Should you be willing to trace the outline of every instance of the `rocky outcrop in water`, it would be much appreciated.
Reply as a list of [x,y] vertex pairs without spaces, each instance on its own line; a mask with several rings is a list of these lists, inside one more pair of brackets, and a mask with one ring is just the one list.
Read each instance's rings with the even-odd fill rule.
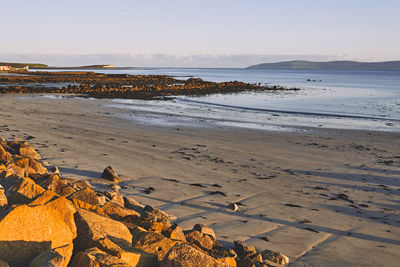
[[278,86],[270,86],[258,84],[243,83],[238,81],[220,82],[214,82],[204,81],[198,78],[190,78],[186,80],[174,78],[170,76],[160,75],[138,75],[116,74],[104,74],[89,72],[29,72],[22,76],[0,76],[0,93],[8,94],[12,93],[23,94],[34,94],[38,93],[57,94],[74,94],[98,98],[119,98],[150,99],[174,96],[177,95],[204,95],[220,93],[234,93],[248,91],[281,90],[299,90],[296,88],[286,88]]
[[0,138],[0,266],[58,266],[62,267],[71,266],[232,266],[270,266],[270,264],[288,264],[288,258],[280,253],[269,251],[257,252],[255,248],[237,240],[234,245],[234,249],[221,246],[212,228],[198,224],[190,230],[186,231],[171,221],[174,217],[151,206],[143,206],[133,199],[122,196],[117,190],[105,192],[96,190],[88,182],[59,177],[61,174],[50,172],[40,161],[40,155],[25,141],[5,141]]

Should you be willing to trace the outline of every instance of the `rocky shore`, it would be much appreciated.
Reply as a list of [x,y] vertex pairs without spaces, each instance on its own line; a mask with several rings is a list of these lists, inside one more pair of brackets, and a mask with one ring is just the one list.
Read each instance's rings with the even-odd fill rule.
[[86,181],[75,180],[64,177],[57,168],[42,161],[36,150],[25,141],[16,140],[8,141],[0,139],[0,266],[213,266],[271,266],[289,263],[289,259],[281,253],[268,250],[258,251],[253,247],[240,241],[235,241],[231,249],[220,244],[212,228],[198,223],[190,230],[185,231],[178,225],[174,223],[175,217],[149,205],[144,205],[119,193],[121,179],[111,166],[107,167],[99,178],[109,181],[109,187],[105,189],[94,188]]
[[279,86],[272,86],[257,84],[251,84],[237,81],[221,82],[214,82],[204,81],[198,78],[178,79],[170,76],[160,75],[139,75],[117,74],[104,74],[92,72],[21,72],[14,76],[6,75],[0,75],[0,93],[5,94],[15,93],[18,94],[50,93],[63,94],[76,94],[89,97],[102,98],[117,98],[150,99],[179,95],[206,95],[216,93],[234,93],[246,91],[285,90],[300,90],[297,88],[287,88]]

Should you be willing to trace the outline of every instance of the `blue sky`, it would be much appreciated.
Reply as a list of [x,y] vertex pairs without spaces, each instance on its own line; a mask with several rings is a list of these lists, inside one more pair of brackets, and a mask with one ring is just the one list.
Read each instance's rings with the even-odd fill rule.
[[62,1],[46,0],[24,1],[0,1],[0,11],[2,23],[6,25],[1,27],[0,60],[40,60],[54,65],[67,64],[65,65],[100,63],[111,63],[117,65],[153,66],[216,66],[239,67],[262,62],[295,59],[325,60],[348,59],[367,61],[400,59],[400,0],[241,0],[187,1],[180,0],[148,1],[100,0]]

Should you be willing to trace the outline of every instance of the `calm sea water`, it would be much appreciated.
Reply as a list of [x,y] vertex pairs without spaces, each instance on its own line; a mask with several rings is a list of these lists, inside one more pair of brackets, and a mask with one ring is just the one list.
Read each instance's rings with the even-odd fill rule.
[[[211,81],[239,81],[301,88],[300,91],[255,92],[234,94],[214,95],[198,97],[181,97],[168,107],[164,102],[163,107],[152,107],[165,113],[172,114],[185,114],[190,115],[192,111],[194,116],[201,114],[203,109],[212,113],[212,109],[218,109],[218,114],[226,114],[221,119],[235,120],[238,115],[226,113],[227,109],[231,110],[251,112],[253,110],[257,115],[264,114],[291,114],[316,117],[336,117],[336,119],[351,119],[350,126],[356,121],[362,125],[373,125],[377,121],[381,120],[393,127],[397,127],[400,120],[400,72],[396,71],[318,70],[269,70],[227,69],[151,68],[132,68],[120,70],[116,69],[95,71],[106,73],[151,74],[162,74],[185,78],[190,77],[197,77]],[[120,107],[143,110],[142,102],[134,100],[116,100]],[[359,121],[366,117],[368,121]],[[195,105],[199,110],[193,110]],[[261,123],[257,119],[255,123]],[[155,100],[152,104],[157,105]]]

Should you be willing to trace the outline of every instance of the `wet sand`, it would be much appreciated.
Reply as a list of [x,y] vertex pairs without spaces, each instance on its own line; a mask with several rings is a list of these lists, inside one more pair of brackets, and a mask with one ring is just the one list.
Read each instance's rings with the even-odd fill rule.
[[[166,127],[141,125],[115,116],[118,110],[102,105],[108,100],[90,101],[75,99],[48,100],[44,98],[22,99],[15,95],[0,96],[0,136],[7,138],[17,138],[28,139],[40,152],[46,161],[60,168],[63,176],[90,180],[96,187],[105,183],[98,178],[105,166],[111,165],[122,177],[121,192],[134,198],[141,202],[153,205],[177,216],[177,221],[185,229],[190,228],[196,223],[204,223],[213,227],[220,242],[227,246],[234,240],[241,239],[261,249],[276,249],[290,257],[293,266],[393,266],[400,255],[400,133],[305,128],[295,132],[266,131],[225,127]],[[226,206],[235,201],[240,209],[234,212]],[[154,191],[149,194],[144,192],[147,187],[154,187]]]

